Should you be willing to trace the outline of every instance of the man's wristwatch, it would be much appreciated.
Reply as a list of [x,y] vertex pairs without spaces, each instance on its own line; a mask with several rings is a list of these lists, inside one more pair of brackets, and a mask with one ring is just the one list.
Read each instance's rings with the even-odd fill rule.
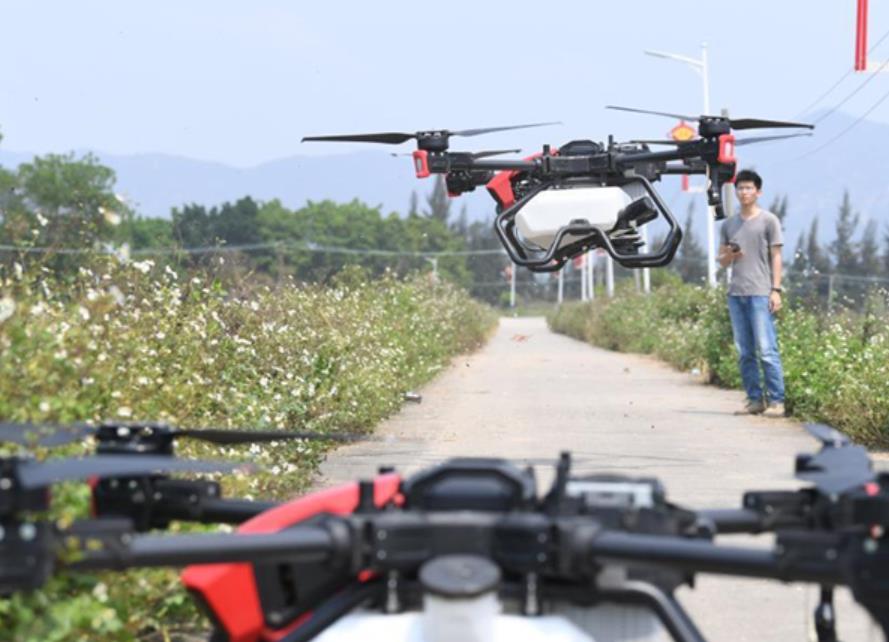
[[773,287],[772,286],[771,291],[781,293],[783,293],[783,288],[779,286],[780,287]]

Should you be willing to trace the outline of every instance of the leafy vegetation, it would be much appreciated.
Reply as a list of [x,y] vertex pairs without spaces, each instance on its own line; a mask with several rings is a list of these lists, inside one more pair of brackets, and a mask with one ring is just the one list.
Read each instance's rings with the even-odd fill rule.
[[[884,293],[872,293],[861,313],[844,310],[826,314],[805,307],[794,301],[778,317],[778,333],[785,372],[787,409],[801,420],[824,421],[841,429],[857,440],[875,447],[889,447],[889,333]],[[647,297],[629,289],[621,289],[615,298],[563,305],[548,317],[551,329],[608,349],[657,355],[683,371],[698,367],[714,384],[730,387],[741,385],[724,291],[685,284],[675,277],[672,283],[664,283]]]
[[[0,270],[0,418],[29,421],[157,420],[185,426],[306,429],[327,433],[366,432],[401,405],[403,394],[433,377],[455,353],[472,349],[484,340],[496,321],[492,311],[449,284],[420,275],[402,281],[391,274],[372,280],[359,268],[344,269],[325,286],[299,285],[287,278],[275,285],[258,285],[250,279],[230,282],[219,257],[212,270],[179,271],[147,261],[120,264],[112,258],[81,267],[76,275],[57,276],[48,268],[29,272],[16,264]],[[0,627],[6,640],[124,640],[157,638],[202,624],[171,571],[154,570],[116,574],[81,574],[56,578],[45,590],[0,601]],[[303,442],[224,448],[185,442],[177,449],[183,456],[207,456],[256,461],[266,472],[225,478],[222,483],[228,495],[283,499],[305,490],[329,443]],[[55,516],[85,516],[89,495],[84,485],[70,484],[55,493]],[[82,452],[88,447],[77,444],[61,452]]]

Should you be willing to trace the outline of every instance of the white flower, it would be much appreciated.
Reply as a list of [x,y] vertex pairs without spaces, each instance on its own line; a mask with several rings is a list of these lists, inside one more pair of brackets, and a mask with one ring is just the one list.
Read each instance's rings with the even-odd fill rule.
[[113,211],[104,208],[100,206],[99,211],[103,216],[106,222],[113,226],[118,226],[121,222],[121,216],[117,213]]
[[90,313],[88,309],[83,306],[78,306],[78,313],[80,317],[81,317],[83,321],[89,321],[90,317]]
[[50,408],[50,404],[46,401],[44,400],[39,403],[39,410],[44,413],[45,413],[49,412]]
[[123,406],[117,409],[117,415],[121,417],[128,418],[132,416],[132,409],[126,406]]
[[131,263],[133,267],[144,274],[150,271],[153,266],[154,268],[154,262],[150,260],[143,260],[145,261]]
[[155,335],[155,337],[159,340],[161,340],[165,339],[166,336],[164,332],[160,331],[158,331]]
[[178,274],[168,265],[166,265],[164,270],[166,274],[170,276],[173,279],[178,279]]
[[47,225],[48,221],[40,212],[37,212],[36,215],[38,222],[43,228]]
[[15,311],[16,307],[15,301],[10,296],[5,296],[0,299],[0,323],[10,318]]
[[108,292],[112,297],[115,301],[117,305],[122,306],[125,302],[125,298],[123,294],[119,288],[115,285],[111,285],[108,290]]
[[100,582],[96,584],[92,591],[93,596],[97,598],[101,602],[106,602],[108,598],[107,586],[104,583]]
[[14,272],[16,279],[21,279],[23,275],[23,269],[21,265],[17,262],[15,262],[13,268],[14,266]]

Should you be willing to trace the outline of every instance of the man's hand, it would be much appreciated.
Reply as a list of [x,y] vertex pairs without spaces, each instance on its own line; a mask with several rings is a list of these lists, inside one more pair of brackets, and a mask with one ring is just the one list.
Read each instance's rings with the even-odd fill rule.
[[772,314],[777,313],[781,309],[782,305],[782,297],[780,292],[773,290],[769,296],[769,309]]
[[736,251],[729,245],[721,245],[718,260],[723,269],[727,267],[735,261],[743,257],[744,253],[740,249]]

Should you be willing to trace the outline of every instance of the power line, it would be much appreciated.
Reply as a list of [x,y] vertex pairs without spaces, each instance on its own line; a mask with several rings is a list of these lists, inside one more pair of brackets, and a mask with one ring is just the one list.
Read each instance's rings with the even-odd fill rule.
[[[833,85],[808,106],[799,112],[795,118],[799,118],[809,112],[843,82],[847,78],[854,72],[854,68],[850,68]],[[889,29],[878,39],[878,41],[868,49],[868,54],[872,53],[889,35]],[[872,74],[864,84],[866,84],[873,76]]]
[[[198,254],[244,252],[272,249],[277,250],[288,249],[316,253],[331,253],[372,256],[411,257],[419,258],[430,257],[497,255],[506,255],[505,250],[499,249],[437,251],[414,251],[382,250],[370,248],[351,248],[321,245],[311,242],[294,243],[276,242],[232,245],[202,246],[185,248],[140,248],[129,251],[130,256],[154,256],[180,254]],[[17,252],[29,254],[55,254],[72,255],[95,254],[121,254],[123,249],[110,247],[97,248],[42,247],[29,246],[0,245],[0,252]]]
[[[889,92],[887,92],[863,114],[836,135],[821,145],[810,151],[795,158],[794,160],[800,160],[810,156],[830,145],[843,136],[856,126],[885,101],[889,96]],[[888,60],[883,66],[889,64]]]
[[889,63],[889,59],[886,60],[856,88],[837,104],[814,121],[814,124],[818,124],[834,113],[847,102],[871,82]]

